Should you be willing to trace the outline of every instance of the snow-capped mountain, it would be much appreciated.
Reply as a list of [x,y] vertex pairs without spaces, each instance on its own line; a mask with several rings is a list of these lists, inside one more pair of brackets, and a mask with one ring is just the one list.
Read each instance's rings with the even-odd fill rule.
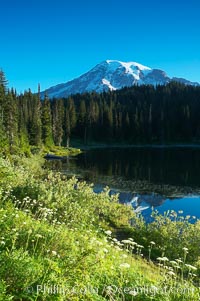
[[52,87],[41,93],[42,98],[46,92],[49,98],[53,98],[66,97],[78,93],[82,93],[95,91],[99,93],[104,91],[115,90],[125,87],[129,87],[136,84],[138,85],[149,84],[156,85],[160,84],[163,85],[168,83],[173,80],[189,85],[199,85],[199,83],[191,82],[185,79],[181,78],[172,78],[168,77],[164,71],[158,69],[154,69],[147,67],[135,62],[123,62],[115,60],[107,60],[97,65],[92,69],[86,73],[77,78],[62,84],[57,85]]

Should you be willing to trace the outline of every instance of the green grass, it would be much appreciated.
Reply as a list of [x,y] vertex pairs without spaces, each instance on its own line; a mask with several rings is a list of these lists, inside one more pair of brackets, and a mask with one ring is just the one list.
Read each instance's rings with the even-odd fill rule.
[[77,148],[67,147],[52,146],[51,148],[45,148],[43,152],[44,152],[44,154],[48,153],[54,155],[63,157],[70,156],[74,156],[82,152],[81,151],[81,150]]
[[[128,300],[148,301],[152,300],[165,301],[171,300],[176,301],[182,300],[191,301],[199,300],[199,243],[200,235],[198,220],[192,225],[187,220],[169,213],[164,216],[154,213],[154,222],[149,225],[145,224],[142,218],[135,215],[129,206],[119,204],[116,196],[109,197],[108,189],[98,195],[93,192],[92,186],[73,178],[68,181],[62,174],[54,174],[41,168],[43,161],[40,156],[34,156],[28,159],[24,158],[12,157],[12,161],[0,158],[0,296],[0,300],[67,300],[71,301],[86,300]],[[129,226],[131,219],[133,226]]]

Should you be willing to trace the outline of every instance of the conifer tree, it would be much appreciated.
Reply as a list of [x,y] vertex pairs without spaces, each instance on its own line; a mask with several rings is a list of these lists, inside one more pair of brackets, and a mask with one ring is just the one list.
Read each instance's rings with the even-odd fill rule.
[[49,147],[53,145],[52,128],[52,122],[51,111],[50,102],[47,95],[45,95],[45,98],[42,104],[41,112],[42,130],[42,141],[44,144],[45,145]]
[[0,72],[0,87],[2,87],[4,92],[5,94],[7,90],[7,88],[8,82],[5,75],[4,71],[1,69]]
[[17,108],[17,104],[16,100],[11,92],[8,92],[5,98],[4,113],[4,125],[6,130],[6,134],[9,145],[9,149],[11,153],[15,151],[15,147],[17,146],[18,142],[18,118],[17,113],[18,115]]
[[70,144],[70,140],[72,132],[76,125],[77,119],[76,110],[74,102],[75,101],[71,98],[69,98],[67,104],[67,106],[65,112],[65,120],[64,124],[65,134],[65,143],[68,148]]
[[81,138],[83,138],[84,142],[84,144],[86,144],[87,138],[87,114],[85,100],[81,99],[79,108],[78,121],[78,132]]
[[28,131],[30,144],[36,146],[40,146],[41,144],[41,103],[38,95],[36,94],[32,94],[30,90],[29,91],[25,93],[25,101],[27,101],[27,109],[28,123],[27,128],[28,126]]
[[64,114],[64,107],[63,100],[61,99],[57,99],[53,102],[52,106],[53,130],[53,137],[55,145],[61,146],[63,139],[63,134]]
[[8,147],[8,142],[6,133],[5,120],[5,107],[6,101],[7,83],[8,83],[7,81],[4,73],[3,70],[0,70],[0,151],[5,153],[7,152],[6,148]]

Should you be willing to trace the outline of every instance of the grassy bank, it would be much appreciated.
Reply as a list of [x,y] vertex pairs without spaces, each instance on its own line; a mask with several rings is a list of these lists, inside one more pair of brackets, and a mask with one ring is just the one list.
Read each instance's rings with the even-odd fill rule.
[[0,159],[0,300],[67,300],[71,301],[86,300],[133,300],[148,301],[152,300],[165,301],[172,300],[177,301],[181,300],[192,301],[199,300],[199,271],[200,221],[189,224],[189,218],[185,219],[173,212],[168,212],[164,217],[154,213],[154,222],[147,226],[142,218],[135,215],[129,206],[119,204],[116,196],[109,197],[108,189],[98,195],[93,192],[92,186],[73,178],[68,181],[62,174],[55,174],[42,169],[43,159],[38,154],[29,158],[12,157],[11,160]]
[[48,154],[51,155],[59,156],[61,157],[74,156],[80,153],[82,153],[81,152],[80,148],[67,147],[57,146],[47,147],[43,146],[42,148],[38,147],[32,147],[30,150],[31,153],[34,154],[41,154],[39,155],[44,156]]

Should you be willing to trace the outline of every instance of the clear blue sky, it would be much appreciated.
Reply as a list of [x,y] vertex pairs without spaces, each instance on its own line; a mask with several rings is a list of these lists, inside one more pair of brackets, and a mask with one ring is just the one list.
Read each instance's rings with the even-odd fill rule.
[[70,80],[84,73],[100,62],[106,59],[115,59],[123,61],[135,61],[150,67],[163,69],[171,76],[177,76],[200,82],[200,0],[194,0],[154,0],[150,1],[144,0],[54,0],[0,0],[0,66],[5,72],[10,85],[16,88],[19,93],[30,87],[33,91],[37,91],[37,84],[40,83],[42,91],[50,86]]

